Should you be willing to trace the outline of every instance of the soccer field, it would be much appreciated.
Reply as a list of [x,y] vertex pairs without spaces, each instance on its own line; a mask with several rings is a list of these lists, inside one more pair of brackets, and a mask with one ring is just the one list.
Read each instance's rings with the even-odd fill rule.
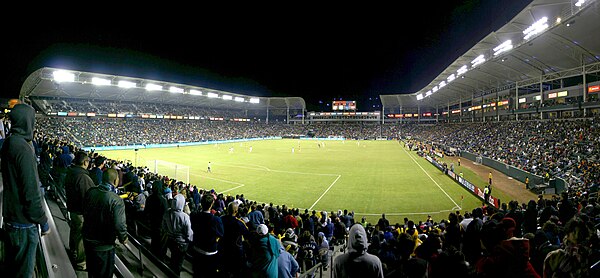
[[[401,222],[404,217],[417,221],[426,219],[428,213],[436,220],[447,219],[448,213],[459,209],[470,210],[482,203],[424,159],[409,151],[396,141],[324,141],[325,146],[319,147],[317,141],[305,140],[283,139],[171,148],[140,149],[137,154],[137,163],[153,169],[153,160],[160,160],[189,166],[189,181],[200,188],[211,189],[233,195],[242,193],[248,199],[264,203],[284,204],[302,209],[335,211],[347,209],[354,212],[357,222],[363,215],[373,224],[384,212],[392,223]],[[135,150],[114,151],[101,151],[103,155],[113,159],[136,161]],[[212,173],[206,173],[209,160],[212,164]],[[170,172],[161,174],[174,175]]]

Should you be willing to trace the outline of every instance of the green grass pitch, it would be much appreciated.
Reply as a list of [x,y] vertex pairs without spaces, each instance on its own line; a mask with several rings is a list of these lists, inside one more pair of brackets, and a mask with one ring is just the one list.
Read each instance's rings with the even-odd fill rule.
[[[205,189],[212,189],[232,195],[243,194],[248,199],[264,203],[284,204],[302,209],[335,211],[347,209],[355,212],[355,218],[358,222],[364,215],[370,223],[375,223],[383,212],[392,223],[401,222],[404,217],[417,221],[425,220],[429,213],[435,220],[447,219],[448,213],[462,207],[463,211],[469,211],[481,204],[475,197],[414,152],[407,151],[398,141],[319,141],[325,147],[318,147],[318,142],[313,140],[283,139],[171,148],[140,149],[137,154],[137,163],[153,169],[152,160],[161,160],[189,166],[190,183]],[[136,162],[135,150],[101,151],[109,158]],[[212,164],[212,173],[206,173],[209,160]],[[162,173],[172,176],[174,172]]]

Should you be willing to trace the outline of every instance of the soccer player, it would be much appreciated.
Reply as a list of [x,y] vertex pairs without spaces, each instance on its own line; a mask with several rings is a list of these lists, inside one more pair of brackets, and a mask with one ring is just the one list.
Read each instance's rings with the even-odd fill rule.
[[211,168],[211,163],[209,160],[207,170],[208,173],[212,173]]

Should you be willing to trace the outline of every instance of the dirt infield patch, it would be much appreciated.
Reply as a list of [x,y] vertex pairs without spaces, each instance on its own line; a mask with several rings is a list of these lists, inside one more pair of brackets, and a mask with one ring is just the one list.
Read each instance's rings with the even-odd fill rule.
[[[463,157],[461,157],[461,167],[465,167],[480,176],[482,179],[487,181],[489,172],[492,172],[492,196],[494,191],[495,190],[500,191],[511,199],[509,200],[505,200],[501,199],[501,202],[505,203],[511,200],[516,200],[520,203],[526,203],[530,200],[537,200],[537,195],[534,193],[526,189],[524,183],[514,179],[494,169],[474,162]],[[452,162],[456,165],[458,165],[458,157],[450,156],[446,156],[445,159]]]

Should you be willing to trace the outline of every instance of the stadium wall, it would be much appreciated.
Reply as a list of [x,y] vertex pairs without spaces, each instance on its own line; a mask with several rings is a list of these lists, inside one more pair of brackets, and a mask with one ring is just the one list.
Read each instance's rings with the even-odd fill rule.
[[221,140],[213,141],[191,142],[176,143],[162,144],[149,144],[121,146],[110,146],[88,147],[81,148],[87,151],[96,150],[100,151],[113,150],[126,150],[135,149],[158,148],[162,148],[184,146],[207,145],[215,144],[230,143],[251,141],[264,140],[273,140],[282,139],[282,137],[265,137],[261,138],[251,138],[243,139]]

